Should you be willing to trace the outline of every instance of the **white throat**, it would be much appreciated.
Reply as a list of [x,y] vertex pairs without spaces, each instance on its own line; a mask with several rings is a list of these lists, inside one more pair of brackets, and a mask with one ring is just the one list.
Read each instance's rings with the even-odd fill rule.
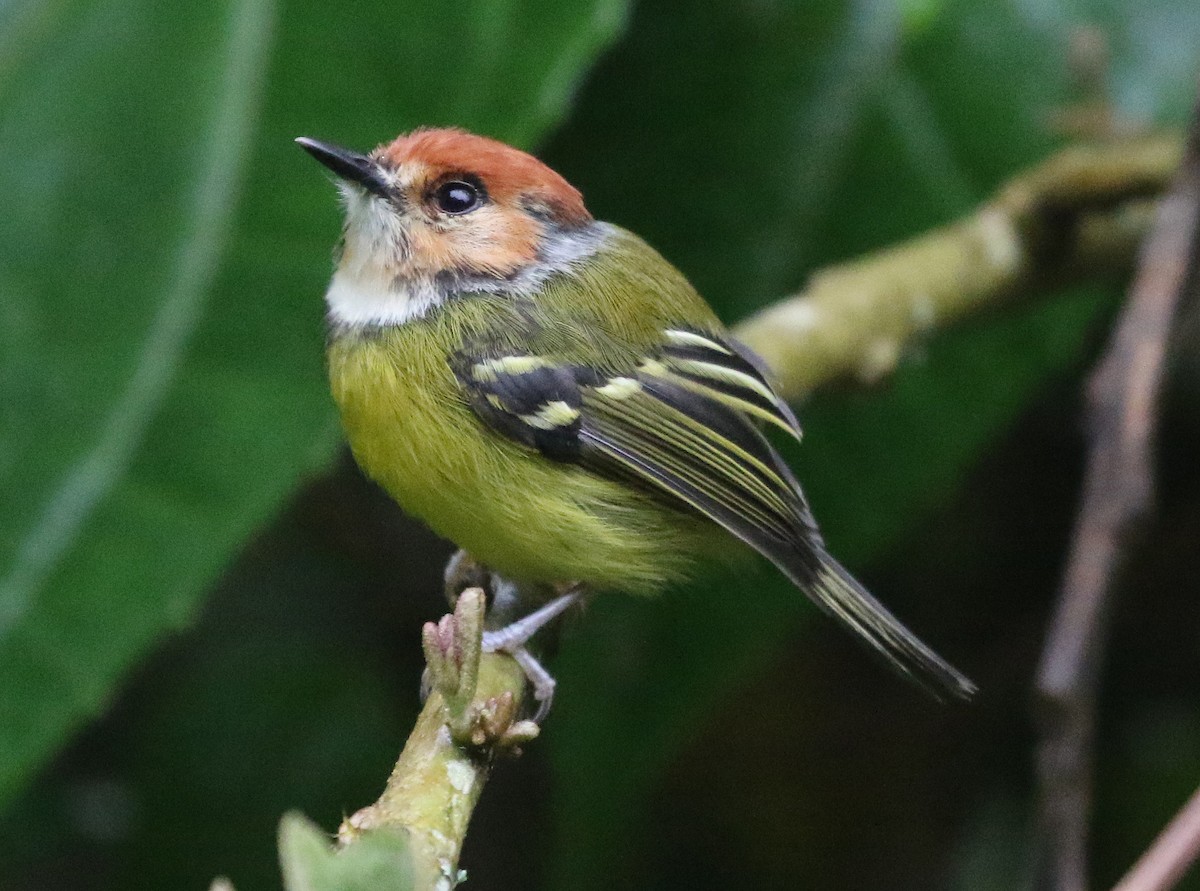
[[593,223],[581,229],[551,233],[543,243],[541,260],[509,279],[477,278],[450,287],[431,279],[390,279],[378,270],[338,266],[325,295],[330,323],[336,327],[360,328],[401,325],[422,317],[457,293],[468,292],[506,293],[521,297],[533,294],[553,275],[564,272],[593,255],[611,235],[612,227],[604,223]]
[[335,272],[325,295],[330,322],[340,327],[362,327],[399,325],[424,315],[444,299],[430,283],[424,283],[415,287],[388,282],[376,277],[360,277],[340,268]]

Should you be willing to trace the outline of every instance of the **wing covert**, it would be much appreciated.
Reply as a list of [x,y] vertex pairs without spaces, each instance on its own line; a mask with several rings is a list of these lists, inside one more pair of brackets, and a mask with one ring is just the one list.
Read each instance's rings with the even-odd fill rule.
[[664,332],[663,344],[632,367],[616,369],[564,364],[533,354],[457,357],[453,367],[477,415],[493,429],[557,461],[574,462],[598,474],[651,490],[680,508],[708,517],[777,563],[793,563],[798,544],[819,545],[820,538],[795,478],[758,428],[763,420],[799,435],[794,416],[776,397],[759,370],[735,349],[711,336],[679,329]]
[[692,389],[733,409],[775,426],[799,440],[802,434],[798,420],[790,408],[775,392],[764,363],[749,348],[733,339],[684,328],[673,328],[663,331],[664,343],[657,371]]

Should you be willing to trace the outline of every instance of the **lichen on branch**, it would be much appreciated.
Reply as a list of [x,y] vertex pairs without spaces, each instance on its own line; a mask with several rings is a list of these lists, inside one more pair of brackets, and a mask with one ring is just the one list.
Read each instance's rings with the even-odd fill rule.
[[517,719],[524,694],[524,675],[519,665],[506,654],[480,652],[486,597],[477,587],[463,592],[458,598],[454,613],[424,627],[422,636],[428,665],[430,692],[414,728],[379,800],[344,820],[337,834],[340,847],[350,846],[366,833],[382,830],[403,832],[407,836],[416,888],[449,890],[460,880],[458,860],[470,817],[497,756],[515,751],[538,735],[537,724]]
[[816,272],[803,292],[767,307],[738,326],[734,332],[773,368],[782,395],[790,401],[799,401],[821,386],[843,378],[872,384],[893,370],[913,342],[966,318],[1070,282],[1127,273],[1153,213],[1154,199],[1165,187],[1177,163],[1182,145],[1176,134],[1070,147],[1012,179],[969,216],[878,252]]

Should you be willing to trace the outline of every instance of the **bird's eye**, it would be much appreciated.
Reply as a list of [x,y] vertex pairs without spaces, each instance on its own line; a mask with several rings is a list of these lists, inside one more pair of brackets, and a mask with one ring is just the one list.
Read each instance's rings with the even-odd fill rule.
[[473,210],[482,203],[482,191],[478,186],[462,181],[450,181],[439,185],[434,194],[434,201],[438,209],[448,214],[462,214]]

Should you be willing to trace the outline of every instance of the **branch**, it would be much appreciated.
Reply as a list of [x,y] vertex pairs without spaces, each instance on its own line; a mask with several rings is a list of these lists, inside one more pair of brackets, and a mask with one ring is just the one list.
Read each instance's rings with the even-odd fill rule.
[[486,600],[482,589],[472,587],[459,595],[454,613],[424,627],[422,636],[427,662],[429,695],[380,799],[343,820],[333,849],[315,826],[298,814],[286,814],[280,826],[280,857],[287,891],[336,891],[370,887],[385,891],[450,891],[464,878],[457,865],[469,821],[497,756],[519,752],[518,747],[538,736],[537,725],[516,719],[524,693],[524,673],[508,655],[480,653]]
[[1175,816],[1150,847],[1112,891],[1170,891],[1200,855],[1200,789],[1198,789]]
[[910,343],[984,310],[993,310],[1065,283],[1126,274],[1152,216],[1155,196],[1163,191],[1179,158],[1180,142],[1174,135],[1115,141],[1100,145],[1071,147],[1015,177],[968,217],[877,253],[815,273],[805,291],[766,308],[739,325],[735,333],[773,368],[782,394],[790,401],[800,400],[819,387],[842,378],[872,383],[894,370]]
[[1042,736],[1038,757],[1042,859],[1038,869],[1039,887],[1056,891],[1083,891],[1087,886],[1087,826],[1091,803],[1091,762],[1097,683],[1103,660],[1107,620],[1113,589],[1153,505],[1153,451],[1157,433],[1158,405],[1169,337],[1182,293],[1194,279],[1200,206],[1200,108],[1198,104],[1183,162],[1166,197],[1161,201],[1130,295],[1107,350],[1089,384],[1089,420],[1092,439],[1081,507],[1057,608],[1037,678],[1037,707]]
[[453,887],[459,880],[458,859],[469,821],[497,754],[513,751],[536,736],[539,728],[530,721],[515,721],[524,693],[524,674],[509,655],[480,653],[485,604],[484,592],[476,587],[460,594],[454,614],[423,628],[423,640],[432,688],[416,724],[379,800],[343,821],[337,836],[341,846],[348,846],[365,833],[380,829],[402,831],[408,835],[416,888]]

